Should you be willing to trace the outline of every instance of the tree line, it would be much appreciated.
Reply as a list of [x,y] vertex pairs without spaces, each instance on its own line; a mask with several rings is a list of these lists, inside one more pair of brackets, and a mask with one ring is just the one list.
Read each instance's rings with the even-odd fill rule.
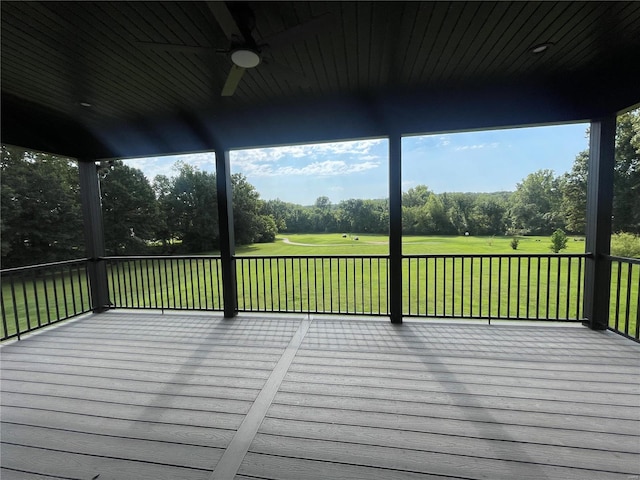
[[[218,247],[219,235],[215,174],[178,162],[173,176],[160,175],[149,181],[141,171],[117,160],[111,166],[99,168],[106,251],[109,255],[195,253],[215,251]],[[588,150],[577,154],[570,172],[557,176],[550,169],[533,172],[521,181],[513,192],[477,193],[434,193],[425,185],[417,185],[402,194],[403,233],[409,235],[546,235],[560,229],[573,234],[583,234],[585,226]],[[3,145],[1,163],[1,198],[0,209],[1,259],[3,268],[82,257],[84,250],[77,163],[69,159]],[[319,197],[314,204],[305,206],[277,200],[264,200],[243,174],[235,174],[231,177],[235,239],[238,244],[274,241],[277,234],[282,232],[301,233],[327,232],[363,234],[387,234],[389,226],[388,199],[348,199],[333,205],[327,196]],[[617,128],[613,218],[613,230],[640,234],[640,110],[619,116]]]
[[[586,223],[587,184],[587,167],[589,152],[585,150],[577,155],[569,172],[556,176],[552,170],[541,170],[531,173],[518,184],[514,192],[474,193],[434,193],[425,185],[418,185],[403,193],[402,202],[403,233],[409,235],[532,235],[547,235],[559,229],[572,234],[584,234]],[[302,206],[275,200],[266,201],[266,211],[274,218],[279,229],[295,233],[318,232],[371,233],[388,234],[388,203],[387,199],[373,200],[350,199],[333,206],[327,197],[319,197],[313,206]],[[618,116],[616,136],[616,158],[614,176],[613,231],[640,234],[640,109]]]

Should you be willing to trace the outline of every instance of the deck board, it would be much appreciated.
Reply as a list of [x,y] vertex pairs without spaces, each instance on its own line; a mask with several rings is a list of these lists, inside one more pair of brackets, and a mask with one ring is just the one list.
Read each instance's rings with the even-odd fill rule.
[[[224,452],[239,451],[236,480],[374,479],[624,479],[640,475],[640,345],[608,332],[594,332],[579,326],[480,325],[407,321],[400,327],[381,320],[342,319],[317,316],[297,335],[306,316],[244,315],[227,321],[218,314],[118,311],[86,317],[2,346],[0,353],[2,364],[2,479],[74,478],[125,479],[210,479]],[[230,449],[241,430],[248,452]],[[240,428],[249,415],[257,429]],[[286,350],[297,334],[296,351]]]
[[12,395],[18,398],[14,401],[30,402],[27,397],[43,395],[70,400],[85,400],[116,404],[137,405],[158,408],[165,408],[180,407],[181,409],[196,410],[211,412],[222,412],[243,415],[247,413],[251,405],[252,401],[248,399],[242,400],[226,398],[216,398],[216,389],[208,389],[198,395],[188,395],[183,390],[157,393],[138,390],[133,391],[130,387],[126,389],[87,388],[86,386],[76,386],[9,380],[3,380],[3,390],[7,395],[8,400]]
[[492,399],[470,399],[466,397],[445,398],[439,403],[431,396],[420,401],[397,400],[390,398],[374,398],[363,396],[346,396],[317,393],[311,394],[281,392],[275,398],[273,409],[274,415],[279,415],[282,410],[295,412],[295,407],[313,407],[330,410],[336,409],[373,414],[377,413],[421,418],[428,423],[440,419],[543,427],[573,429],[586,432],[596,432],[626,435],[637,435],[640,430],[640,418],[635,408],[627,408],[628,417],[636,416],[636,419],[623,417],[618,410],[605,412],[598,405],[588,411],[582,407],[580,415],[570,403],[544,402],[533,402],[523,399],[517,403],[513,402],[492,401]]
[[122,434],[88,433],[75,430],[19,424],[3,421],[3,436],[10,438],[13,445],[26,445],[40,449],[47,449],[55,445],[82,455],[106,455],[117,458],[125,458],[137,462],[209,470],[214,466],[224,451],[221,447],[203,446],[163,440],[134,438]]
[[[447,476],[451,478],[466,478],[519,479],[536,480],[549,478],[570,480],[601,479],[626,479],[635,472],[610,472],[552,465],[553,459],[544,458],[542,463],[535,463],[540,458],[533,455],[526,446],[519,444],[511,445],[513,453],[508,456],[497,450],[492,457],[486,457],[472,452],[462,455],[429,451],[425,448],[415,450],[400,446],[384,446],[346,442],[330,439],[313,439],[298,437],[286,437],[282,435],[267,435],[259,432],[250,451],[259,454],[282,457],[296,458],[353,465],[365,465],[387,470],[387,478],[394,478],[394,472],[400,471]],[[287,469],[286,462],[281,459],[281,469]],[[320,471],[315,478],[323,478]],[[588,456],[583,454],[582,458],[585,462]],[[240,473],[247,474],[241,467]],[[514,456],[521,460],[511,460]]]
[[[92,479],[97,475],[99,480],[131,479],[148,480],[206,480],[209,474],[207,470],[200,470],[193,468],[184,468],[163,464],[135,461],[128,458],[123,458],[75,453],[63,449],[67,446],[56,449],[45,449],[7,443],[3,442],[1,448],[3,467],[14,470],[14,479],[23,479],[23,472],[30,474],[40,474],[47,478]],[[5,470],[2,475],[3,480],[7,479]]]
[[[346,419],[345,427],[369,427],[373,425],[388,432],[394,430],[411,433],[420,432],[431,435],[448,435],[453,438],[467,438],[516,441],[534,444],[616,451],[640,455],[640,443],[630,427],[627,435],[621,435],[619,431],[605,433],[591,430],[586,426],[582,430],[576,423],[576,419],[572,419],[563,428],[558,425],[560,418],[555,418],[546,426],[521,424],[505,422],[499,414],[493,414],[491,421],[486,417],[478,420],[468,419],[441,418],[401,413],[366,412],[350,409],[306,407],[279,404],[271,409],[269,418],[265,419],[265,427],[270,425],[271,431],[282,422],[290,420],[304,425],[309,422],[330,425],[334,425],[337,419]],[[526,422],[528,415],[519,414],[512,421]],[[381,437],[386,437],[388,433],[384,433]],[[578,431],[585,435],[577,435]],[[426,414],[423,407],[422,415]]]
[[129,438],[160,441],[224,449],[233,436],[235,429],[231,428],[224,429],[219,426],[205,426],[193,422],[189,424],[169,423],[136,419],[120,419],[109,416],[58,412],[53,416],[50,411],[21,407],[4,407],[2,413],[2,421],[17,424],[35,426],[40,426],[53,429],[66,429],[72,425],[78,431],[89,434],[98,431],[105,435],[116,436],[128,431]]

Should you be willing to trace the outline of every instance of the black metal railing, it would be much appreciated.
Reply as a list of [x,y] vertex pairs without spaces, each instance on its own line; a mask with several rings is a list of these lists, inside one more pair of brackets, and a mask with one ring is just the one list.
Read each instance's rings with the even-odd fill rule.
[[222,282],[220,257],[207,256],[118,256],[116,257],[105,257],[110,305],[115,308],[190,310],[223,310]]
[[640,342],[640,259],[634,259],[611,256],[605,257],[611,264],[610,310],[608,329]]
[[1,283],[0,306],[2,318],[1,339],[18,338],[23,334],[54,323],[91,311],[91,296],[86,259],[74,260],[0,270]]
[[552,320],[579,321],[583,318],[582,309],[585,254],[578,255],[564,254],[534,255],[507,254],[503,255],[408,255],[403,258],[403,316],[496,319]]
[[[403,257],[403,315],[420,317],[579,321],[583,319],[583,287],[586,254],[568,255],[512,255],[407,255]],[[385,255],[359,256],[235,256],[237,306],[239,311],[389,315],[389,257]],[[100,258],[106,267],[109,302],[115,308],[194,310],[223,310],[223,287],[221,259],[217,256],[130,256]],[[91,292],[86,259],[2,270],[1,333],[4,340],[91,310]],[[610,318],[609,329],[638,341],[640,306],[640,260],[606,256],[612,267]]]
[[236,257],[238,310],[243,311],[296,312],[351,314],[388,315],[388,257],[384,255],[372,256],[250,256]]

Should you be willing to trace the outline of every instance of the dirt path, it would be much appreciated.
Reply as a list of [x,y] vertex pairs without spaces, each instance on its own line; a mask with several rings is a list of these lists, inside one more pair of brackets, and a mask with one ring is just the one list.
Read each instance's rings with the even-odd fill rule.
[[324,246],[340,246],[343,244],[324,244],[320,245],[316,244],[301,243],[297,242],[291,242],[287,237],[283,237],[282,241],[287,244],[301,246],[313,247]]
[[[282,241],[286,244],[298,246],[313,247],[338,247],[345,246],[347,243],[337,244],[314,244],[295,242],[290,241],[288,237],[282,237]],[[412,242],[404,243],[402,244],[408,246],[415,245],[430,245],[444,243],[440,241],[426,241],[424,242]],[[359,240],[358,243],[368,245],[388,245],[388,242],[379,242],[365,241]]]
[[[344,244],[313,244],[294,242],[290,241],[286,236],[282,238],[283,243],[291,245],[303,246],[312,247],[325,247],[323,246],[332,247],[337,247],[346,245]],[[388,242],[376,242],[358,241],[362,244],[375,245],[387,245]]]

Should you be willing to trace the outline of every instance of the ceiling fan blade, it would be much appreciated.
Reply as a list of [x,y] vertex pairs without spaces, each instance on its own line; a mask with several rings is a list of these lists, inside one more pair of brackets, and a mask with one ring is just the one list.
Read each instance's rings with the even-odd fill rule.
[[328,30],[332,23],[333,17],[332,13],[327,13],[310,20],[269,37],[261,39],[261,43],[265,44],[272,48],[277,48],[285,45],[289,45],[324,32]]
[[245,37],[243,34],[226,4],[222,1],[207,1],[206,3],[208,7],[213,14],[216,20],[222,29],[227,38],[232,42],[246,41]]
[[233,64],[228,75],[224,86],[221,93],[221,96],[232,96],[234,93],[246,69]]
[[187,53],[203,53],[205,54],[214,52],[218,52],[218,50],[211,47],[199,46],[194,46],[162,43],[144,42],[139,41],[134,43],[139,47],[145,50],[156,51],[180,52]]

